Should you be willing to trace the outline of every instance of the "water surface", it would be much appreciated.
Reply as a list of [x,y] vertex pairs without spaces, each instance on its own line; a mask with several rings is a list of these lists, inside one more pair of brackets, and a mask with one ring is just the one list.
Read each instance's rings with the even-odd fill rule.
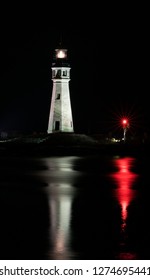
[[0,215],[1,219],[0,230],[0,258],[3,259],[150,259],[150,244],[149,215],[150,211],[149,194],[149,179],[148,160],[131,157],[107,156],[68,156],[46,157],[40,158],[34,157],[9,156],[1,157],[0,172]]

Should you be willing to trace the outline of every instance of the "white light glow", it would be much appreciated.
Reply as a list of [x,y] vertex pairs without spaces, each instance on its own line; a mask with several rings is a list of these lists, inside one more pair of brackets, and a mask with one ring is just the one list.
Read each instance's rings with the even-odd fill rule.
[[66,56],[65,52],[63,50],[59,50],[57,54],[57,57],[60,58],[65,58]]

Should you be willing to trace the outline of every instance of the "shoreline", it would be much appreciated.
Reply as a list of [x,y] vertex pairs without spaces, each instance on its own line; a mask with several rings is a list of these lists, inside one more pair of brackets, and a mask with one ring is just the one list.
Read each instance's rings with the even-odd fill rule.
[[0,142],[0,156],[11,156],[15,155],[26,156],[61,156],[86,156],[90,155],[105,156],[139,156],[145,157],[149,156],[149,145],[141,144],[106,144],[99,144],[94,146],[82,145],[63,145],[59,144],[55,145],[50,145],[43,143],[38,144],[36,143],[19,143],[21,144],[15,143],[8,144],[4,143],[2,146]]
[[18,137],[1,141],[0,142],[0,156],[5,156],[3,155],[9,156],[13,155],[28,156],[74,156],[84,156],[88,155],[107,156],[148,156],[149,154],[150,147],[149,143],[139,143],[134,141],[130,142],[117,142],[113,143],[109,141],[103,140],[99,141],[93,137],[84,134],[66,133],[55,133],[57,134],[45,135],[35,135]]

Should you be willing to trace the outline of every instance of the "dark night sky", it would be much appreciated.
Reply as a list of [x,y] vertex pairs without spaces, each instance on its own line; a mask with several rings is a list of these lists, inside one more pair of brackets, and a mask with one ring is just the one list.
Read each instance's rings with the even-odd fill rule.
[[61,16],[49,9],[48,15],[39,9],[33,15],[33,10],[28,13],[28,7],[20,7],[19,13],[11,13],[11,7],[10,11],[4,10],[4,15],[1,19],[1,42],[0,65],[1,70],[0,77],[0,131],[5,130],[12,130],[25,132],[32,131],[39,131],[46,132],[47,130],[49,112],[52,88],[51,73],[51,66],[54,49],[58,46],[61,35],[63,44],[67,48],[71,66],[71,73],[70,90],[75,132],[106,132],[115,130],[120,117],[126,115],[131,118],[131,122],[135,130],[139,130],[148,131],[150,122],[149,111],[149,35],[148,21],[146,14],[146,6],[144,11],[139,7],[125,7],[116,7],[111,7],[99,10],[99,13],[95,14],[96,9],[88,14],[78,14],[74,10],[74,19],[68,16],[69,12],[62,12]]

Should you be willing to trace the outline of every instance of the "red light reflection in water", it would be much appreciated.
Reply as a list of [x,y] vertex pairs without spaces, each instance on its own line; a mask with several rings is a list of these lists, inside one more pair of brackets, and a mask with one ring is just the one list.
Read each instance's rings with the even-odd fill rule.
[[112,174],[111,175],[111,176],[114,180],[118,188],[114,190],[114,194],[118,202],[121,206],[121,212],[122,222],[121,226],[122,236],[123,241],[122,245],[126,245],[124,243],[126,239],[126,222],[128,214],[128,207],[137,194],[136,190],[132,188],[135,182],[138,175],[132,172],[131,169],[134,163],[134,158],[127,157],[125,158],[114,159],[114,163],[115,165],[118,169],[118,171]]

